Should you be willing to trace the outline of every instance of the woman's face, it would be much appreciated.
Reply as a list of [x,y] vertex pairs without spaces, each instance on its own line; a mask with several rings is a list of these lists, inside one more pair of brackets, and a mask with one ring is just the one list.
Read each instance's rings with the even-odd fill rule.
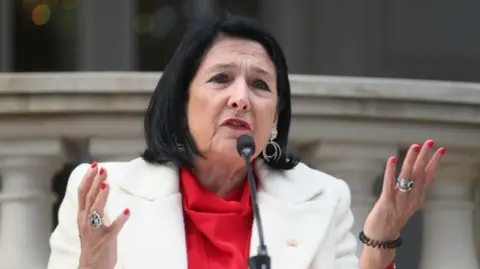
[[187,111],[188,125],[199,151],[208,159],[239,158],[236,149],[236,138],[246,133],[254,138],[256,146],[256,156],[262,151],[269,139],[274,124],[277,118],[277,98],[276,71],[275,66],[268,54],[261,44],[250,40],[230,37],[220,37],[213,42],[190,85]]

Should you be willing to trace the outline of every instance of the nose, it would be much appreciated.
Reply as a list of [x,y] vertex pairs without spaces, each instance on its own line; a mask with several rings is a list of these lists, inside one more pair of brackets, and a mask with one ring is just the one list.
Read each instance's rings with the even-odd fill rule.
[[249,98],[249,90],[247,86],[243,83],[239,83],[240,85],[233,86],[232,93],[232,94],[228,102],[228,107],[237,110],[246,111],[250,110],[251,106],[251,104]]

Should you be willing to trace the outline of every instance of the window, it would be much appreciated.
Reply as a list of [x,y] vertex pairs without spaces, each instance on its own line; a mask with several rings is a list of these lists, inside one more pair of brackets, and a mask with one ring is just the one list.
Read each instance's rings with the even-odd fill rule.
[[76,25],[76,8],[75,1],[14,1],[14,29],[13,33],[14,37],[14,42],[12,46],[14,56],[12,60],[13,62],[13,71],[73,71],[75,68],[77,23]]

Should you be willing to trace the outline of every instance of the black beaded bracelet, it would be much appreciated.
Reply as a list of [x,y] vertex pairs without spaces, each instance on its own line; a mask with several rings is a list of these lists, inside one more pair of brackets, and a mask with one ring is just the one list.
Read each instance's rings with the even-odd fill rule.
[[359,233],[359,239],[362,243],[366,245],[374,248],[393,249],[398,247],[402,245],[403,239],[400,237],[393,241],[385,241],[387,242],[377,241],[373,240],[367,237],[363,231]]

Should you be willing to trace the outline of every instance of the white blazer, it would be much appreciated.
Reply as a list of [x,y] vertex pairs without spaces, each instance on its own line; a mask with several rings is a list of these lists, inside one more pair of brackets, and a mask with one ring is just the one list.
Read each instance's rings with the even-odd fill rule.
[[[266,243],[271,260],[271,269],[354,269],[358,267],[358,259],[355,255],[356,239],[350,231],[353,223],[353,217],[350,207],[350,192],[346,183],[322,172],[312,169],[301,163],[292,170],[281,172],[270,170],[261,162],[257,162],[257,172],[263,188],[259,189],[258,200],[263,223]],[[187,269],[187,260],[181,195],[179,191],[179,181],[178,168],[171,165],[151,165],[139,158],[129,162],[102,163],[98,165],[106,168],[110,191],[105,212],[106,218],[113,220],[126,208],[130,208],[131,216],[118,236],[118,261],[115,269]],[[89,166],[83,163],[73,171],[70,177],[65,197],[59,211],[59,223],[50,238],[51,254],[47,269],[78,269],[80,249],[77,221],[77,189]],[[257,254],[258,238],[257,229],[254,223],[251,241],[251,257]]]

